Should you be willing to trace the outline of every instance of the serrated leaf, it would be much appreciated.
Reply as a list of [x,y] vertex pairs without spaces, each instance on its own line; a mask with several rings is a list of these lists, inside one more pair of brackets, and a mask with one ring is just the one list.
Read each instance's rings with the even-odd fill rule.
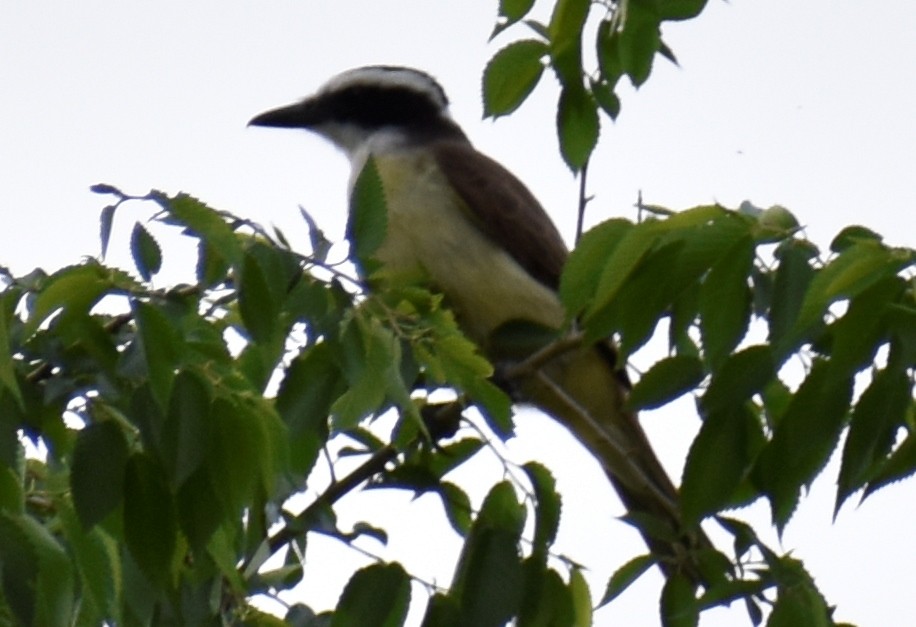
[[264,418],[248,411],[241,401],[234,402],[228,399],[216,398],[207,419],[210,424],[208,429],[209,443],[206,464],[217,497],[226,513],[237,513],[250,503],[263,473],[269,472],[268,457],[269,451]]
[[383,184],[376,161],[370,157],[366,162],[356,179],[351,192],[349,214],[347,226],[347,237],[351,246],[351,257],[362,270],[365,275],[371,275],[376,265],[371,259],[386,237],[388,223],[387,206]]
[[544,42],[530,39],[517,41],[498,51],[488,63],[483,75],[484,116],[494,118],[511,113],[519,107],[534,89],[543,74],[544,66],[541,59],[549,53],[548,47]]
[[699,611],[693,583],[684,575],[680,573],[675,573],[666,580],[661,596],[661,618],[663,627],[696,627],[699,619]]
[[620,112],[621,106],[620,100],[614,90],[614,86],[607,82],[601,82],[591,81],[590,85],[592,94],[597,104],[612,120],[616,120]]
[[484,500],[480,512],[473,524],[460,556],[452,586],[452,595],[459,601],[460,625],[501,627],[517,612],[522,596],[524,580],[518,545],[525,517],[525,509],[518,503],[514,490],[509,482],[503,482],[493,487]]
[[161,268],[162,259],[161,250],[157,242],[144,226],[140,222],[136,222],[131,234],[130,245],[131,252],[136,268],[144,280],[149,281]]
[[72,617],[74,597],[74,580],[71,560],[65,550],[43,525],[29,516],[16,516],[0,513],[0,552],[3,556],[3,575],[2,580],[4,599],[15,616],[25,625],[68,625]]
[[769,333],[768,340],[774,345],[778,343],[792,327],[799,313],[804,296],[815,273],[810,261],[817,251],[805,242],[792,239],[780,245],[776,252],[779,264],[776,270],[770,309],[768,316]]
[[627,5],[626,17],[622,28],[619,32],[618,48],[620,61],[624,71],[630,78],[634,86],[638,87],[646,81],[651,71],[654,57],[661,47],[660,26],[659,17],[649,8],[644,3],[632,2]]
[[253,254],[246,254],[243,261],[238,291],[239,310],[246,329],[255,342],[267,342],[272,339],[277,329],[280,305],[269,285],[268,279],[258,259]]
[[645,373],[634,386],[627,399],[628,404],[631,409],[651,409],[663,406],[695,388],[701,382],[705,375],[701,361],[697,357],[677,355],[660,360]]
[[647,554],[632,559],[617,569],[612,575],[607,584],[605,592],[597,607],[601,607],[612,601],[625,591],[634,582],[653,566],[657,562],[653,555]]
[[842,298],[852,298],[868,288],[881,279],[896,273],[903,268],[913,263],[913,252],[888,249],[874,240],[862,240],[854,243],[818,272],[809,285],[793,328],[783,343],[791,346],[804,337],[812,327],[821,321],[829,305]]
[[182,343],[177,332],[163,312],[153,305],[135,299],[131,304],[144,360],[151,390],[161,409],[167,407],[175,374],[180,358]]
[[[217,490],[206,467],[202,466],[187,478],[178,490],[176,498],[177,514],[181,530],[194,551],[202,551],[206,549],[216,560],[218,564],[222,564],[215,554],[219,548],[211,545],[211,540],[227,516],[234,520],[235,516],[223,510],[223,505],[217,497]],[[222,570],[227,577],[238,574],[235,562],[235,548],[233,547],[229,567]]]
[[754,414],[743,403],[717,410],[706,416],[699,433],[693,442],[688,453],[680,495],[684,521],[688,526],[698,523],[705,517],[731,504],[738,488],[746,478],[765,440],[761,425]]
[[846,498],[864,485],[890,452],[895,443],[897,431],[905,422],[906,411],[913,401],[912,382],[904,370],[886,368],[876,373],[855,406],[843,450],[842,461],[837,484],[837,495],[834,512],[835,517]]
[[592,624],[592,602],[589,588],[580,568],[573,568],[570,573],[569,588],[573,602],[574,620],[570,627],[590,627]]
[[90,529],[104,518],[120,504],[124,495],[125,475],[128,456],[128,445],[121,428],[114,420],[88,425],[78,432],[74,448],[70,477],[70,485],[75,508],[84,529]]
[[568,167],[574,172],[579,172],[587,162],[597,144],[600,128],[600,123],[596,103],[591,95],[580,84],[563,87],[558,104],[557,125],[561,153]]
[[774,522],[781,531],[791,516],[796,506],[801,487],[811,482],[818,471],[822,469],[834,448],[844,424],[852,393],[852,382],[848,377],[834,378],[828,362],[816,361],[796,393],[776,427],[773,437],[762,451],[753,471],[753,481],[769,497]]
[[187,371],[182,371],[175,377],[168,409],[162,427],[159,447],[164,466],[172,485],[177,489],[199,468],[205,457],[208,445],[207,432],[211,402],[209,385],[197,375]]
[[519,627],[567,627],[578,624],[571,590],[555,570],[547,568],[546,563],[531,556],[524,563],[525,588],[524,599],[515,623]]
[[[906,478],[916,473],[916,436],[911,433],[903,440],[880,470],[865,488],[863,499],[880,489],[890,484]],[[910,415],[915,415],[916,411],[911,407]]]
[[157,200],[176,222],[185,226],[193,232],[236,267],[240,267],[242,263],[244,254],[241,246],[235,234],[223,216],[218,212],[199,200],[186,194],[180,194],[172,198],[157,197]]
[[844,228],[837,234],[831,242],[829,247],[832,252],[841,253],[848,248],[863,240],[870,240],[879,243],[883,241],[883,237],[874,231],[863,226],[857,225],[852,225]]
[[533,550],[540,553],[546,558],[549,548],[554,542],[559,526],[562,507],[561,497],[556,488],[556,482],[551,472],[544,466],[537,462],[528,462],[522,467],[533,486],[536,502],[535,533],[533,543]]
[[343,378],[334,361],[330,344],[321,343],[311,347],[292,362],[279,388],[276,401],[277,410],[288,428],[291,437],[290,450],[293,469],[302,476],[307,476],[329,434],[329,417],[333,401],[345,391]]
[[101,251],[100,256],[103,260],[107,253],[107,249],[109,244],[113,223],[114,216],[118,205],[108,205],[101,210],[100,215],[100,237]]
[[69,316],[73,317],[87,314],[92,307],[113,285],[107,270],[95,262],[90,261],[81,265],[64,268],[48,278],[34,300],[29,317],[22,330],[23,341],[31,337],[49,315],[60,309],[64,310],[62,316]]
[[751,294],[749,286],[749,278],[753,263],[755,247],[752,238],[745,237],[740,240],[718,261],[712,266],[701,287],[699,304],[700,326],[705,358],[713,370],[717,368],[745,335],[750,321]]
[[443,481],[440,483],[437,491],[440,496],[446,515],[453,529],[461,536],[466,536],[472,524],[471,516],[472,508],[469,497],[463,490],[453,483]]
[[525,17],[534,5],[534,0],[500,0],[499,5],[499,15],[507,19],[509,25]]
[[703,411],[710,412],[729,407],[741,405],[754,395],[762,391],[776,376],[776,365],[769,345],[752,345],[726,358],[720,368],[713,376],[709,386],[702,399]]
[[378,563],[359,570],[351,577],[342,594],[330,623],[331,627],[350,627],[358,625],[372,625],[380,627],[400,627],[405,620],[410,598],[410,578],[401,565],[397,563]]
[[586,308],[595,298],[602,270],[618,244],[634,226],[630,221],[622,219],[611,219],[596,226],[585,233],[569,256],[562,273],[559,290],[560,297],[570,317],[574,317]]
[[0,292],[0,387],[0,395],[4,388],[12,395],[19,407],[23,408],[23,400],[21,391],[16,377],[14,363],[10,343],[7,312],[11,309],[10,305],[15,303],[15,293]]
[[345,430],[357,425],[359,421],[379,409],[385,401],[390,373],[399,366],[398,346],[391,333],[375,321],[367,322],[357,319],[341,336],[343,349],[338,356],[342,372],[349,384],[349,388],[333,402],[331,410],[337,430]]
[[63,533],[69,549],[72,553],[77,567],[81,585],[83,605],[92,605],[100,619],[109,618],[118,622],[120,613],[118,604],[119,598],[120,582],[116,578],[120,573],[121,564],[117,542],[110,536],[97,528],[87,531],[82,527],[72,506],[66,500],[60,499],[58,504]]
[[548,27],[548,35],[553,65],[561,84],[565,88],[577,87],[581,89],[583,71],[581,53],[581,37],[590,6],[589,0],[560,0],[555,3]]
[[177,546],[177,523],[174,502],[161,468],[146,453],[135,453],[129,459],[126,470],[124,502],[124,537],[132,556],[150,583],[161,588],[166,586],[170,578],[173,556]]

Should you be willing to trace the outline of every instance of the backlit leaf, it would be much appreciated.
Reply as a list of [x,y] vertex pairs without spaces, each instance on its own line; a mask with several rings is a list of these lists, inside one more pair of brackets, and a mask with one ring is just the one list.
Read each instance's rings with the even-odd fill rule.
[[548,46],[542,41],[528,39],[514,42],[496,53],[484,69],[483,82],[484,115],[488,117],[497,117],[508,114],[517,109],[533,90],[539,81],[544,69],[542,58],[548,54]]
[[70,482],[75,508],[84,529],[89,529],[106,517],[112,510],[120,504],[124,495],[125,473],[128,456],[128,446],[121,427],[112,420],[88,425],[78,432],[74,449]]

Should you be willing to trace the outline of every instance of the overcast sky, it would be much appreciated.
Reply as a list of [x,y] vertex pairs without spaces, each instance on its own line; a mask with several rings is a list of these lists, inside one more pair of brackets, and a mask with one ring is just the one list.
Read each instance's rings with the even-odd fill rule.
[[[364,64],[388,63],[418,66],[437,76],[450,94],[453,113],[480,149],[503,162],[529,184],[568,237],[573,234],[577,186],[557,155],[553,123],[557,89],[550,75],[518,114],[495,123],[481,120],[480,75],[488,57],[525,30],[510,31],[488,45],[497,3],[478,0],[335,2],[15,2],[5,0],[0,9],[0,263],[22,274],[39,265],[48,271],[98,253],[98,213],[107,200],[87,192],[92,183],[107,182],[137,194],[153,188],[196,195],[213,206],[283,228],[293,241],[305,241],[297,205],[306,207],[333,238],[341,237],[347,162],[314,136],[245,127],[255,113],[305,96],[337,71]],[[914,246],[916,194],[916,11],[904,0],[864,3],[851,0],[712,0],[700,19],[666,26],[663,34],[680,61],[680,68],[660,59],[650,80],[639,92],[625,90],[622,114],[615,125],[604,120],[601,143],[590,169],[591,223],[613,216],[636,217],[632,206],[640,189],[646,202],[679,209],[714,201],[733,207],[747,198],[760,207],[781,203],[797,215],[811,239],[824,248],[843,225],[859,222],[884,234],[891,243]],[[913,559],[916,555],[916,485],[912,480],[877,494],[856,509],[852,499],[831,524],[836,466],[831,464],[788,527],[781,544],[805,561],[840,620],[867,625],[904,625],[912,622]],[[623,511],[595,465],[560,429],[533,412],[524,413],[511,452],[514,460],[541,459],[556,469],[565,503],[559,550],[587,566],[596,598],[614,568],[643,550],[639,536],[613,518]],[[343,522],[365,519],[392,528],[389,549],[366,543],[366,548],[402,561],[417,575],[447,583],[458,541],[447,529],[435,502],[379,493],[353,496],[342,505]],[[338,544],[315,542],[311,574],[299,596],[319,610],[333,605],[346,576],[366,558]],[[677,478],[697,420],[689,401],[642,417],[668,468]],[[653,573],[596,616],[596,624],[655,627],[660,576]],[[460,478],[477,497],[501,475],[492,457]],[[149,212],[137,207],[135,215],[119,214],[111,261],[126,264],[126,233]],[[704,615],[704,627],[740,624],[741,608]],[[167,279],[187,273],[187,257],[166,250]],[[762,504],[736,513],[758,525],[767,523],[768,511]]]

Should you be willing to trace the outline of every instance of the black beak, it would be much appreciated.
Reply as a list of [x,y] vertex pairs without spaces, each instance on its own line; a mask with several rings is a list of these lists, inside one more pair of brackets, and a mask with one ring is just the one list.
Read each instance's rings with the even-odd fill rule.
[[315,108],[311,100],[307,100],[301,102],[267,111],[256,116],[249,121],[248,126],[254,126],[288,128],[308,128],[317,122]]

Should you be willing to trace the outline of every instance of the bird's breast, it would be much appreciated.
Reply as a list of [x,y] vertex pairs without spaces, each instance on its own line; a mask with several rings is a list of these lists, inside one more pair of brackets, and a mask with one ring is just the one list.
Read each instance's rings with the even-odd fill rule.
[[424,282],[444,294],[466,333],[479,344],[485,344],[490,333],[508,321],[522,320],[557,329],[564,323],[564,310],[555,292],[535,279],[496,242],[478,228],[472,216],[474,211],[500,211],[499,207],[468,208],[452,188],[433,157],[421,150],[405,150],[391,154],[373,155],[385,192],[388,216],[386,236],[376,256],[383,265],[382,272],[392,280],[407,282]]

